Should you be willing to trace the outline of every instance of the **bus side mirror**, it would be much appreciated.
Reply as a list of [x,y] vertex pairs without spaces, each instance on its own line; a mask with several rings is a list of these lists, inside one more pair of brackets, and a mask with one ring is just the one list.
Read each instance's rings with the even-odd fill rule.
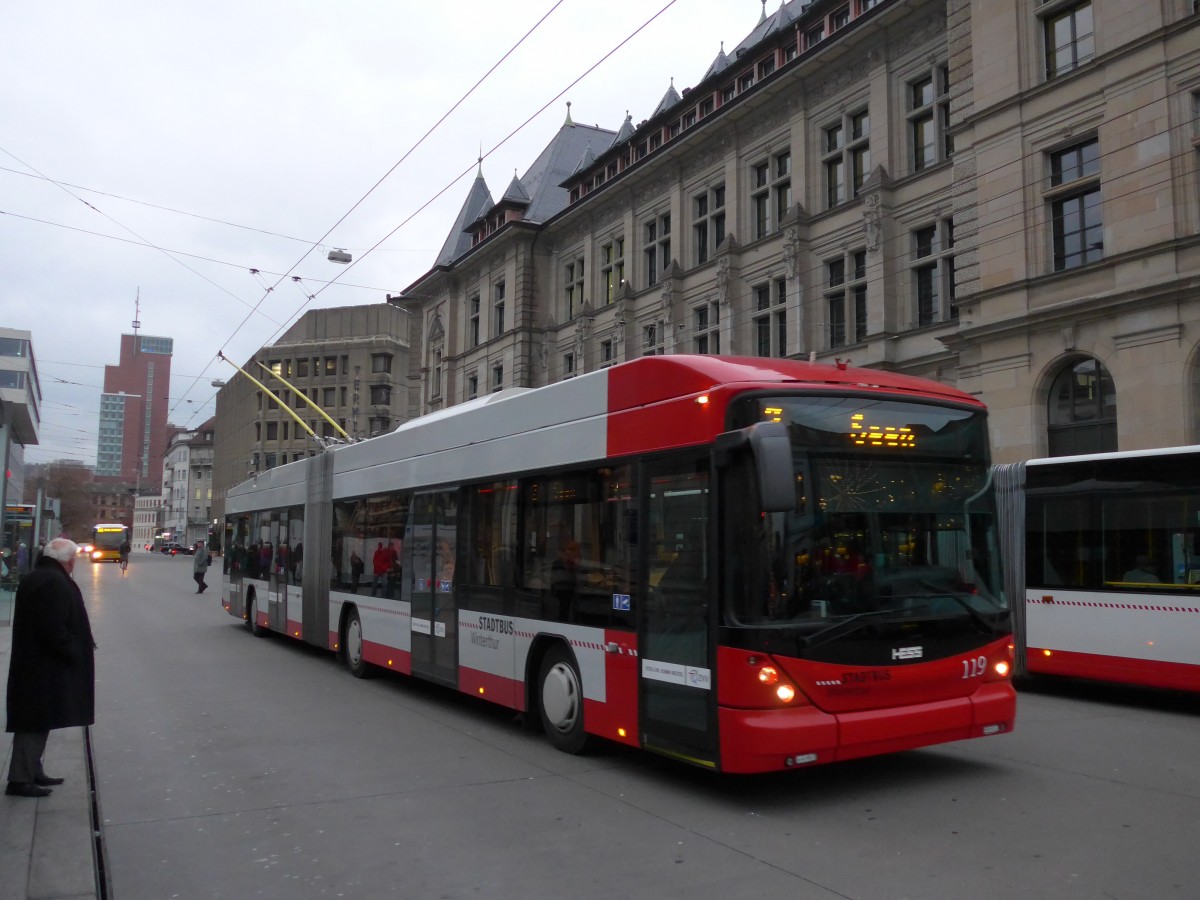
[[763,512],[793,512],[796,507],[796,490],[791,445],[786,425],[775,422],[758,422],[746,428],[718,436],[715,448],[718,458],[718,464],[723,464],[732,449],[748,446],[753,457]]

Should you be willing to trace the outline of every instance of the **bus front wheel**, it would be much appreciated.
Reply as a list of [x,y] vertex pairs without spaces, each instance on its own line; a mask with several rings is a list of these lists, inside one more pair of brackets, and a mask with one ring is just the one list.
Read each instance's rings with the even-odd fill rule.
[[345,626],[343,644],[343,651],[346,664],[352,675],[357,678],[364,678],[368,673],[368,665],[364,658],[362,629],[360,617],[358,612],[356,608],[348,614]]
[[573,754],[582,754],[589,748],[591,741],[584,728],[584,704],[581,679],[573,655],[563,644],[557,644],[548,650],[542,662],[539,680],[540,689],[539,706],[543,728],[551,743],[559,750]]

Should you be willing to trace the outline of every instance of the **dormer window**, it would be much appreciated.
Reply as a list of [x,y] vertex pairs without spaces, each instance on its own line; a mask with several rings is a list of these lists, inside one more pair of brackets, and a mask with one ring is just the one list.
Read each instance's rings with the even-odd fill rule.
[[739,93],[747,90],[753,86],[755,79],[753,71],[743,74],[738,81],[738,89]]
[[697,118],[696,112],[692,111],[684,115],[682,122],[684,129],[689,128],[695,125]]

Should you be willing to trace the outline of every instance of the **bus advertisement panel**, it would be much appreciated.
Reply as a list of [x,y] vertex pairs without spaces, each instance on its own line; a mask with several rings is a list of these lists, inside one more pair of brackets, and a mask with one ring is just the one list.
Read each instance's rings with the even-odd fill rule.
[[1200,469],[1200,446],[1041,459],[995,467],[1005,542],[1006,584],[1015,601],[1016,663],[1019,674],[1068,676],[1178,690],[1200,691]]
[[1002,585],[984,408],[976,399],[943,385],[892,373],[788,360],[676,355],[640,359],[546,387],[499,392],[405,423],[393,432],[261,473],[227,495],[224,607],[256,633],[273,630],[337,651],[359,677],[377,666],[413,675],[527,713],[564,752],[582,752],[597,738],[639,746],[709,769],[738,773],[779,770],[1008,732],[1014,723],[1009,611]]

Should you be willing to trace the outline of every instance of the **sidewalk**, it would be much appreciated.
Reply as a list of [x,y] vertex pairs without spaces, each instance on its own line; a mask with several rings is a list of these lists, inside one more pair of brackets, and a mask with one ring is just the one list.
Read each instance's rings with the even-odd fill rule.
[[[110,896],[98,859],[96,834],[93,824],[93,788],[88,753],[86,728],[74,728],[51,731],[44,760],[47,773],[67,779],[49,797],[35,799],[0,795],[0,900],[88,900]],[[0,684],[6,686],[12,633],[10,618],[11,592],[0,598]],[[0,781],[6,783],[12,734],[0,733]]]

